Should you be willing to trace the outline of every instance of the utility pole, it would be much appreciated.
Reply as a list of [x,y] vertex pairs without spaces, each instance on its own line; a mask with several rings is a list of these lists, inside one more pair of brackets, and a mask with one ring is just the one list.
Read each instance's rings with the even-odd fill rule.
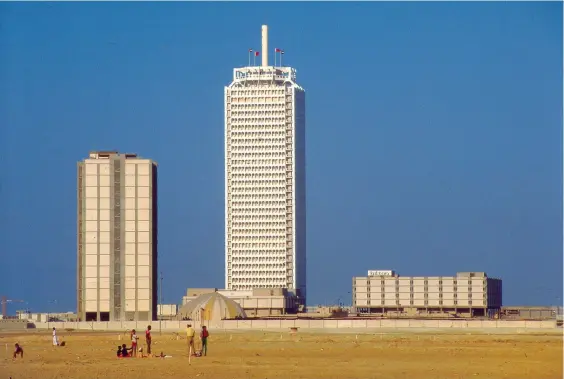
[[162,317],[163,299],[162,295],[163,279],[163,275],[161,270],[160,277],[160,291],[159,300],[160,304],[159,311],[159,334],[162,335]]

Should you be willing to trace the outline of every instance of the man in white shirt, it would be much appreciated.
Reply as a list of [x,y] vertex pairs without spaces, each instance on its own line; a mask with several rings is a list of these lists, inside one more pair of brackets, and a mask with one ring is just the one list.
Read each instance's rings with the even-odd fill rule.
[[59,346],[58,338],[56,334],[56,330],[53,326],[52,338],[53,346]]

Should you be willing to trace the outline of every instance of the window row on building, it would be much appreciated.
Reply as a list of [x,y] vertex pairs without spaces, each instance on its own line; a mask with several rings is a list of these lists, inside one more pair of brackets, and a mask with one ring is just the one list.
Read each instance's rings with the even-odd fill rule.
[[255,117],[259,116],[270,117],[285,117],[289,113],[288,110],[280,109],[276,110],[238,110],[228,111],[228,116],[231,115],[231,117]]
[[285,239],[286,233],[290,232],[285,227],[281,228],[248,228],[244,229],[235,227],[231,229],[232,233],[228,234],[228,239],[235,241],[239,241],[243,240],[247,241],[260,239],[267,241]]
[[280,248],[285,247],[285,243],[283,242],[276,243],[274,242],[269,243],[261,242],[252,242],[244,243],[236,242],[232,242],[231,245],[234,248],[247,248],[251,249],[272,248]]
[[238,256],[242,257],[246,256],[251,257],[255,256],[264,258],[272,256],[285,256],[288,251],[287,246],[277,247],[265,247],[257,248],[235,247],[230,244],[228,247],[228,253],[233,255],[232,257]]
[[229,196],[233,201],[240,200],[282,200],[288,198],[287,194],[283,192],[271,192],[269,193],[246,193],[242,194],[234,193]]
[[286,117],[291,116],[291,112],[286,111],[282,110],[272,111],[268,111],[236,111],[228,112],[227,116],[229,121],[236,122],[243,122],[249,120],[264,120],[271,123],[285,124]]
[[255,124],[247,124],[229,125],[229,130],[227,136],[227,143],[233,134],[231,133],[240,132],[258,132],[256,133],[280,132],[280,133],[293,130],[290,123],[289,125],[287,122],[279,122],[281,123],[264,125],[261,127],[259,127]]
[[417,284],[415,285],[439,284],[448,283],[452,284],[463,283],[471,284],[473,283],[477,284],[481,284],[485,283],[486,279],[482,278],[468,279],[467,278],[461,279],[457,279],[454,277],[435,277],[431,278],[421,277],[419,278],[396,278],[376,279],[356,278],[358,284],[372,285],[383,286],[393,286],[404,285],[408,284],[412,285]]
[[286,106],[284,102],[273,103],[269,103],[254,101],[256,102],[235,102],[227,104],[227,110],[243,110],[247,109],[258,110],[286,110]]
[[234,191],[237,186],[242,187],[251,187],[256,188],[262,186],[267,187],[277,187],[282,190],[286,190],[286,185],[288,185],[287,180],[279,179],[265,179],[261,180],[255,179],[228,179],[228,186],[233,186],[231,187]]
[[[110,220],[100,220],[96,221],[84,221],[84,232],[96,232],[98,231],[103,232],[109,232],[113,227]],[[133,232],[137,231],[142,232],[147,232],[151,230],[151,225],[149,221],[137,221],[134,220],[130,221],[125,221],[125,231],[129,232]]]
[[286,121],[290,122],[292,120],[281,118],[276,120],[262,117],[263,118],[243,118],[229,119],[232,129],[242,129],[251,124],[260,123],[264,124],[266,126],[272,126],[277,128],[275,129],[281,129],[284,125]]
[[234,267],[240,264],[244,264],[248,262],[254,262],[260,264],[264,263],[265,264],[269,264],[274,262],[285,263],[285,255],[267,255],[265,256],[241,256],[233,257],[231,261]]
[[285,128],[279,127],[270,129],[270,131],[261,133],[245,130],[241,126],[241,130],[232,132],[232,134],[227,137],[226,142],[226,146],[230,152],[235,147],[239,145],[245,147],[245,145],[240,144],[251,140],[256,143],[265,143],[263,142],[269,140],[272,138],[278,138],[283,137],[290,138],[294,136],[291,131]]
[[232,130],[231,133],[230,140],[237,138],[244,137],[261,138],[284,137],[288,136],[292,136],[292,132],[285,129],[287,128],[280,127],[280,128],[268,130],[263,130],[259,131],[251,130],[240,129]]
[[247,179],[251,180],[259,178],[270,179],[285,178],[292,177],[291,172],[288,172],[285,167],[281,169],[275,170],[262,170],[260,171],[250,167],[246,168],[240,167],[242,168],[237,168],[228,173],[228,177],[233,180],[240,179]]
[[286,215],[281,213],[277,214],[263,214],[265,215],[249,214],[245,212],[240,214],[234,213],[231,218],[228,222],[236,222],[238,221],[251,222],[254,220],[258,222],[262,222],[267,225],[281,220],[286,220]]
[[461,291],[459,292],[414,292],[390,293],[364,293],[356,292],[356,299],[360,299],[399,298],[444,298],[472,298],[473,295],[475,299],[476,298],[487,298],[487,292],[474,292],[476,293],[468,292]]
[[276,158],[270,157],[264,157],[260,158],[256,157],[242,159],[242,158],[236,159],[238,158],[227,159],[227,163],[228,167],[234,167],[239,165],[250,166],[255,166],[258,168],[273,166],[275,167],[280,166],[287,164],[287,158],[292,159],[291,157],[287,157],[284,155]]
[[434,300],[415,299],[411,300],[381,300],[357,301],[352,305],[358,308],[369,306],[370,307],[375,307],[384,306],[388,307],[392,306],[403,307],[413,306],[430,307],[446,307],[450,308],[458,306],[465,306],[486,307],[488,303],[484,300]]
[[[109,231],[106,232],[102,231],[88,231],[80,234],[84,235],[83,236],[85,244],[98,242],[103,243],[110,243],[111,237],[111,232]],[[140,231],[124,231],[125,237],[125,243],[150,243],[150,232]]]
[[246,286],[246,289],[251,289],[254,287],[260,287],[265,284],[269,285],[278,284],[282,287],[286,287],[280,284],[284,283],[286,279],[286,276],[258,276],[252,275],[254,276],[238,277],[233,276],[231,279],[232,282]]
[[260,266],[269,267],[272,265],[279,267],[286,267],[286,263],[285,258],[282,254],[277,256],[247,257],[233,257],[229,264],[233,267],[258,267]]
[[[108,210],[113,209],[117,206],[120,206],[122,210],[132,210],[136,209],[141,210],[148,210],[152,209],[152,203],[151,198],[125,198],[120,202],[116,202],[114,198],[87,198],[84,202],[84,209],[89,210]],[[111,199],[114,199],[113,206],[111,203]]]
[[[84,191],[84,196],[88,199],[107,198],[112,197],[116,194],[111,192],[111,186],[85,186]],[[123,188],[123,193],[124,197],[131,198],[139,197],[142,198],[147,198],[151,196],[151,187],[147,186],[127,186]]]
[[248,206],[239,205],[230,207],[232,210],[242,214],[259,213],[284,213],[289,210],[284,206],[271,206],[264,204],[256,204],[258,205]]
[[232,96],[238,95],[236,96],[263,95],[275,95],[282,94],[282,96],[285,92],[284,87],[279,88],[275,89],[255,89],[253,86],[253,89],[248,88],[250,89],[241,88],[243,89],[236,88],[230,89],[229,93],[230,92]]
[[[94,208],[92,209],[86,209],[84,213],[84,221],[113,221],[114,217],[112,214],[111,209],[104,209]],[[127,221],[132,221],[136,220],[143,221],[149,221],[151,216],[151,209],[129,209],[123,210],[123,208],[120,212],[120,217],[123,218]]]
[[285,223],[281,223],[282,225],[275,226],[269,225],[265,225],[262,223],[253,226],[236,222],[228,222],[227,225],[230,230],[227,235],[228,239],[232,240],[231,239],[234,235],[241,236],[249,236],[253,235],[262,236],[266,239],[275,238],[275,235],[281,235],[285,232],[287,234],[291,233],[292,228],[291,220],[287,220]]
[[[83,253],[87,255],[92,254],[96,254],[107,255],[111,253],[111,244],[107,242],[94,241],[90,242],[85,241]],[[149,242],[144,243],[140,242],[133,243],[125,243],[125,254],[150,254],[152,246],[153,245]]]
[[262,170],[247,166],[248,167],[236,167],[231,170],[227,173],[227,179],[233,181],[246,179],[250,180],[254,180],[262,178],[265,180],[274,179],[283,180],[287,178],[293,178],[292,171],[283,166],[275,169],[264,169]]
[[231,105],[240,104],[284,104],[284,100],[285,100],[283,96],[251,96],[247,97],[238,97],[228,98],[228,102],[229,100]]
[[119,169],[112,171],[109,163],[86,163],[84,166],[84,176],[92,176],[96,177],[109,176],[114,174],[114,172],[121,172],[121,170],[124,170],[125,176],[149,176],[151,172],[151,167],[145,163],[138,164],[134,164],[128,163],[125,168]]
[[232,137],[230,140],[232,149],[234,146],[240,147],[246,147],[252,145],[256,145],[272,147],[277,147],[281,149],[285,148],[286,143],[291,143],[292,138],[287,136],[279,137],[267,137],[245,136],[240,136],[236,137]]
[[[109,188],[114,182],[114,175],[86,175],[84,178],[84,187],[94,187]],[[140,176],[142,175],[129,175],[124,177],[124,184],[129,187],[147,187],[151,186],[150,177],[147,175]]]
[[264,275],[277,275],[281,276],[285,275],[286,271],[286,264],[278,264],[262,265],[251,264],[247,265],[243,265],[247,267],[236,267],[232,265],[232,276],[241,275],[261,276]]
[[234,208],[243,209],[252,209],[256,208],[263,209],[274,209],[285,210],[287,205],[292,205],[292,200],[286,200],[282,201],[278,200],[265,200],[260,201],[234,201],[228,200],[228,204]]
[[[231,151],[237,151],[258,152],[276,152],[274,151],[283,152],[286,156],[285,150],[292,150],[292,143],[284,145],[262,145],[258,146],[240,145],[235,145],[231,146]],[[247,157],[249,155],[243,155]]]
[[233,241],[252,240],[256,239],[271,240],[279,240],[285,237],[287,229],[285,227],[277,228],[266,228],[262,227],[248,228],[240,228],[234,227],[231,229],[232,233],[227,237]]
[[292,153],[285,151],[280,151],[266,152],[268,151],[258,152],[244,151],[243,147],[237,147],[234,149],[229,148],[230,155],[231,161],[238,159],[247,159],[245,160],[254,159],[277,158],[288,158],[292,157]]

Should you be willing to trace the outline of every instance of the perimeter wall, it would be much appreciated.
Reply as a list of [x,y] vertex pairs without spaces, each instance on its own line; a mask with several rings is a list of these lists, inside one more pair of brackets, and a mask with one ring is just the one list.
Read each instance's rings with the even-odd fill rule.
[[[453,328],[484,329],[500,328],[529,329],[544,329],[557,328],[555,320],[531,321],[483,320],[373,320],[326,320],[229,320],[204,322],[210,329],[223,330],[277,330],[294,328],[303,329],[376,329],[428,328],[430,329]],[[145,330],[147,326],[151,325],[153,330],[176,331],[181,331],[185,329],[190,322],[195,329],[202,327],[199,321],[162,321],[144,322],[126,321],[122,322],[116,321],[114,322],[53,322],[47,323],[35,322],[35,328],[40,329],[50,329],[54,327],[58,329],[92,330],[101,331],[124,331],[134,329],[140,331]]]

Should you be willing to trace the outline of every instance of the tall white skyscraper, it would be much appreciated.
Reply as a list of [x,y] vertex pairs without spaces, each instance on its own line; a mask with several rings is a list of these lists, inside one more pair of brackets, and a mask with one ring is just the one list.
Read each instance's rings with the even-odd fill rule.
[[[225,88],[225,175],[226,187],[225,274],[226,288],[232,290],[247,290],[255,288],[286,288],[297,296],[305,305],[306,293],[306,226],[305,147],[305,90],[296,83],[296,69],[281,66],[283,49],[274,48],[275,64],[271,66],[268,61],[268,27],[262,25],[262,49],[260,53],[249,50],[249,66],[235,69],[232,83]],[[262,58],[262,66],[251,66],[251,56]]]

